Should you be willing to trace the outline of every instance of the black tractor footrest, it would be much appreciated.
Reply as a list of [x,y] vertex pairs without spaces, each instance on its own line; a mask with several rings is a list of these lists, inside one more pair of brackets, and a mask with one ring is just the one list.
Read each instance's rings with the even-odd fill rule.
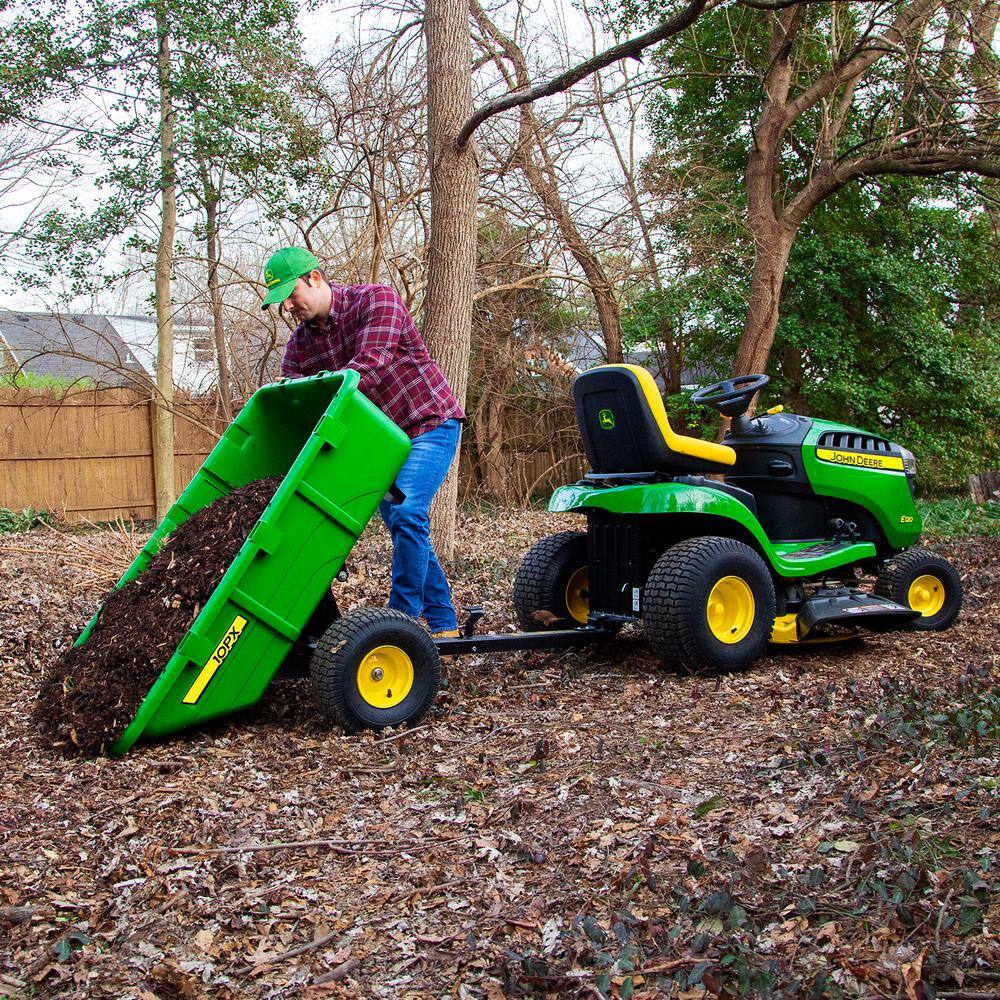
[[853,546],[856,541],[832,541],[821,543],[784,554],[783,558],[790,561],[813,558],[834,553]]

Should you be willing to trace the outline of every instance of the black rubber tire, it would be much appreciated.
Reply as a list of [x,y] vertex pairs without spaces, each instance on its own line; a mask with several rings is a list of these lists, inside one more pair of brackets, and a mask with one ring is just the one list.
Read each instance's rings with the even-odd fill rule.
[[[434,703],[441,680],[441,661],[434,641],[418,622],[403,613],[388,609],[364,609],[352,612],[333,623],[320,638],[311,660],[310,676],[317,703],[324,714],[350,732],[366,729],[380,729],[418,721]],[[413,669],[413,684],[403,700],[392,707],[381,708],[368,702],[362,697],[358,684],[358,670],[365,656],[377,647],[384,645],[397,646],[409,656]]]
[[550,629],[576,627],[583,624],[571,615],[567,607],[566,588],[573,573],[587,566],[587,536],[585,532],[563,531],[541,539],[528,550],[518,567],[513,586],[513,601],[520,628],[524,631],[544,631]]
[[[669,548],[659,557],[649,575],[643,596],[642,613],[646,634],[652,647],[667,667],[693,674],[702,674],[746,669],[764,653],[772,632],[776,606],[775,590],[771,575],[761,556],[747,545],[730,538],[709,536],[685,540]],[[738,576],[748,586],[754,599],[753,621],[745,637],[737,643],[723,643],[711,632],[706,611],[709,595],[717,582],[729,575]]]
[[315,610],[303,629],[299,638],[290,649],[277,674],[278,680],[304,678],[309,676],[311,667],[312,646],[329,626],[341,617],[336,601],[331,590],[326,590]]
[[912,549],[894,556],[884,567],[876,581],[875,594],[889,599],[906,607],[911,607],[908,597],[910,586],[919,577],[926,574],[935,575],[945,587],[944,602],[941,610],[932,616],[919,618],[907,624],[906,629],[921,631],[940,631],[952,626],[961,609],[963,600],[963,586],[958,572],[949,561],[925,549]]

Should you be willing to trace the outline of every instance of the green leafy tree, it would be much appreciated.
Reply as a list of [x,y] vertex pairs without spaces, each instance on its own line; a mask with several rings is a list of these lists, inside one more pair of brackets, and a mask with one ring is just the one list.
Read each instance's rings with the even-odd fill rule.
[[879,431],[904,442],[919,454],[920,484],[925,491],[938,492],[963,487],[967,473],[1000,464],[1000,408],[996,391],[996,374],[1000,369],[1000,279],[996,273],[997,239],[986,214],[961,204],[948,205],[943,195],[954,197],[954,191],[927,190],[927,184],[899,177],[860,192],[843,192],[820,207],[797,242],[789,265],[782,313],[775,340],[773,397],[789,400],[797,409]]
[[[884,175],[1000,177],[1000,134],[996,126],[998,59],[994,50],[999,10],[987,0],[955,5],[941,0],[905,0],[891,3],[803,2],[716,7],[682,35],[667,42],[658,53],[666,80],[653,120],[657,141],[680,179],[724,187],[728,178],[735,196],[729,207],[740,205],[751,259],[747,306],[734,366],[737,371],[762,370],[768,360],[778,320],[782,286],[792,248],[808,217],[824,200],[844,188]],[[661,3],[635,4],[627,0],[622,12],[626,22],[659,16]]]
[[[228,190],[236,203],[267,179],[266,198],[273,209],[288,201],[288,189],[301,177],[304,160],[316,147],[288,95],[304,64],[298,58],[294,0],[206,5],[190,0],[103,0],[82,5],[66,0],[46,0],[16,14],[0,42],[0,58],[6,69],[0,89],[0,121],[42,122],[85,100],[99,109],[79,131],[78,148],[104,165],[95,182],[101,201],[88,211],[75,202],[47,213],[26,237],[44,271],[57,268],[71,294],[94,291],[99,282],[116,280],[103,264],[108,246],[122,241],[142,256],[155,256],[157,325],[157,512],[161,517],[173,499],[172,364],[173,347],[171,282],[179,211],[201,210],[206,244],[207,277],[216,323],[216,344],[225,409],[229,411],[228,378],[218,298],[220,208]],[[157,220],[155,244],[140,227],[139,220],[151,209]]]
[[[997,289],[988,264],[997,252],[982,186],[992,184],[957,171],[949,181],[918,176],[932,172],[925,145],[901,152],[890,166],[916,165],[912,173],[879,172],[841,177],[795,225],[785,270],[776,278],[782,306],[775,318],[774,346],[758,359],[776,380],[769,398],[898,436],[929,456],[920,476],[929,488],[956,487],[967,467],[996,464],[996,408],[987,382],[997,360]],[[684,293],[666,298],[666,321],[688,331],[686,364],[739,369],[760,264],[760,238],[749,219],[748,164],[758,147],[761,122],[770,101],[774,12],[715,10],[660,55],[668,77],[650,118],[658,146],[645,165],[646,183],[663,197],[660,239],[685,261]],[[836,90],[816,108],[788,121],[773,173],[775,213],[784,211],[825,173],[850,162],[847,145],[866,150],[883,123],[877,103],[905,110],[896,67],[876,62],[848,93]],[[966,100],[972,109],[963,128],[943,132],[956,159],[959,140],[973,142],[973,124],[983,133],[989,61],[974,45],[990,29],[972,6],[967,21],[937,21],[952,32],[953,58],[927,63],[931,56],[914,48],[937,83],[952,82],[941,98]],[[828,72],[834,26],[856,40],[851,49],[840,39],[841,63],[858,47],[848,3],[833,22],[829,4],[814,4],[790,37],[788,99],[805,92]],[[910,118],[918,138],[928,119],[929,110]],[[834,152],[816,153],[835,130]],[[886,13],[872,4],[873,25]],[[636,326],[636,315],[627,315],[625,327]]]

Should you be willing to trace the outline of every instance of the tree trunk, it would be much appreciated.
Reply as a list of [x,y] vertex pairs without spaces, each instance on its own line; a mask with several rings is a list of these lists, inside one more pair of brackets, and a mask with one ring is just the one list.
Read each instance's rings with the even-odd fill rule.
[[[753,238],[755,253],[747,314],[734,365],[734,375],[763,372],[766,367],[778,320],[782,285],[795,232],[794,228],[781,220],[781,210],[776,189],[779,169],[778,161],[786,122],[781,109],[773,99],[762,113],[748,159],[746,178],[747,186],[747,221]],[[777,85],[781,94],[788,88],[783,73]]]
[[233,412],[228,354],[223,323],[222,302],[218,279],[218,269],[220,256],[219,243],[218,210],[219,201],[218,194],[210,184],[206,183],[204,189],[206,216],[206,245],[208,268],[208,285],[213,322],[214,338],[217,362],[220,398],[223,416],[227,423],[232,420]]
[[747,163],[746,177],[748,226],[753,238],[755,253],[747,315],[734,366],[734,375],[763,372],[766,367],[779,315],[781,288],[796,227],[785,220],[781,197],[781,171],[780,156],[785,133],[790,121],[787,103],[792,72],[790,58],[791,46],[802,22],[803,12],[800,6],[778,12],[772,18],[768,69],[764,84],[766,99],[753,138]]
[[156,21],[158,45],[157,68],[160,97],[160,160],[161,224],[155,271],[155,288],[157,327],[157,357],[156,370],[157,392],[154,409],[154,465],[156,516],[161,521],[175,500],[173,408],[173,344],[171,275],[177,215],[176,204],[176,179],[171,86],[170,43],[164,8],[159,4],[156,9]]
[[[428,255],[428,279],[425,297],[424,339],[447,378],[460,402],[465,405],[470,353],[475,271],[478,165],[473,143],[459,153],[454,140],[463,124],[472,114],[472,71],[468,5],[457,0],[428,0],[423,23],[427,42],[428,95],[428,140],[430,164],[431,222]],[[432,537],[437,554],[447,561],[453,557],[458,484],[456,463],[439,491],[432,508]]]
[[507,423],[504,401],[496,392],[491,392],[487,398],[483,416],[485,431],[486,447],[482,453],[484,470],[485,490],[492,498],[502,503],[508,501],[513,487],[511,461],[512,457],[507,447],[508,441],[504,432]]
[[[623,362],[621,323],[621,313],[614,289],[596,253],[592,251],[577,227],[559,191],[554,163],[551,159],[534,115],[526,104],[522,109],[523,128],[520,164],[527,179],[549,215],[558,225],[568,250],[583,270],[593,295],[605,345],[608,364]],[[537,164],[532,156],[530,144],[533,140],[537,146],[544,165]]]
[[795,232],[777,226],[756,240],[756,251],[747,314],[741,340],[734,365],[734,375],[765,372],[778,320],[782,285]]
[[994,470],[989,470],[984,472],[967,476],[970,495],[973,501],[978,504],[983,504],[987,502],[1000,500],[1000,471]]
[[509,354],[509,338],[499,346],[489,342],[489,332],[485,332],[477,346],[477,355],[482,358],[470,374],[478,379],[479,397],[474,411],[470,412],[470,439],[474,440],[478,461],[479,484],[483,494],[499,502],[506,501],[511,491],[508,435],[504,433],[506,421],[506,396],[514,363]]
[[[659,332],[659,339],[666,353],[666,372],[661,363],[661,370],[666,394],[670,396],[677,396],[682,389],[683,360],[673,322],[668,320],[662,323]],[[688,427],[686,415],[682,412],[668,414],[671,425],[676,432],[683,435],[688,434]]]
[[789,409],[798,414],[805,416],[809,416],[809,409],[808,402],[803,393],[802,378],[803,378],[801,349],[787,344],[782,352],[782,366],[784,375],[789,387],[787,400]]

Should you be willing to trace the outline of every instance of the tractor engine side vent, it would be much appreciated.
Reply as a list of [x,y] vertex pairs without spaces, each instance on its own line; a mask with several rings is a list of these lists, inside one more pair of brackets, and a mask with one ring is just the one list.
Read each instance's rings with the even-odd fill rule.
[[821,435],[818,442],[818,447],[838,449],[848,449],[856,451],[879,453],[889,453],[892,449],[889,441],[870,435],[856,433],[833,431],[828,431]]

